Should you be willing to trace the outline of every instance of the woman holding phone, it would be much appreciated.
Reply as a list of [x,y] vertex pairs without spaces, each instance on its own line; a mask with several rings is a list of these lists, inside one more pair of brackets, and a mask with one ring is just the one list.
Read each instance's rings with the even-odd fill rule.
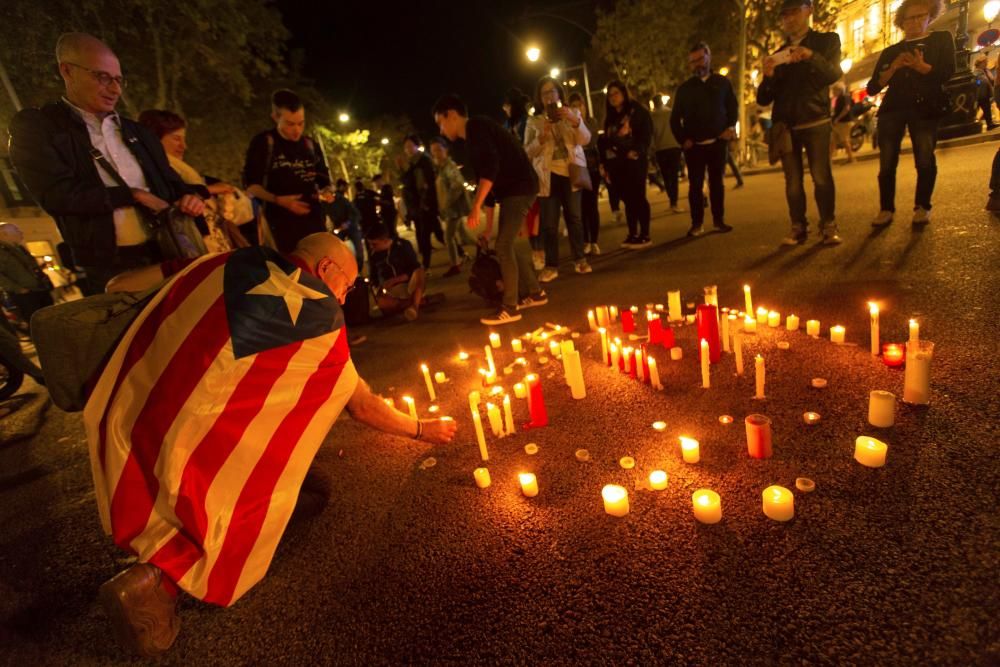
[[558,277],[560,210],[565,219],[576,273],[590,273],[592,270],[585,257],[583,228],[581,218],[581,191],[586,184],[587,164],[582,147],[589,143],[591,135],[579,112],[564,103],[562,86],[553,77],[543,77],[536,86],[535,97],[536,115],[529,119],[525,133],[525,149],[532,162],[539,179],[539,224],[545,252],[545,266],[539,275],[539,282],[549,282]]
[[606,85],[606,110],[604,132],[606,144],[601,157],[610,180],[618,190],[625,204],[628,234],[621,247],[628,249],[640,249],[652,245],[649,235],[650,221],[650,208],[646,193],[646,179],[648,168],[648,155],[653,133],[651,115],[642,104],[630,99],[628,89],[622,81],[614,80]]
[[931,200],[937,173],[935,151],[938,124],[950,108],[950,101],[942,86],[953,74],[955,66],[954,40],[950,32],[942,31],[928,31],[928,25],[942,13],[941,0],[903,0],[896,12],[894,22],[904,32],[902,41],[886,48],[881,54],[866,90],[873,96],[888,87],[878,113],[878,141],[880,152],[880,169],[878,177],[880,196],[880,212],[871,223],[878,228],[893,222],[896,176],[902,139],[905,131],[909,130],[917,175],[913,225],[924,225],[930,221]]

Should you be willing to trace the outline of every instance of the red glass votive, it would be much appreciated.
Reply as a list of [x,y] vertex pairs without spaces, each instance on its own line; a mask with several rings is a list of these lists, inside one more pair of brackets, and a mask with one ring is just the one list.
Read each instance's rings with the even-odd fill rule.
[[719,328],[717,310],[715,305],[698,305],[696,317],[697,321],[697,330],[698,338],[708,341],[709,345],[709,356],[711,364],[718,363],[721,355]]
[[632,333],[635,329],[633,312],[630,310],[623,310],[621,313],[621,319],[624,333]]
[[884,364],[888,367],[900,367],[904,364],[905,358],[905,345],[896,343],[884,343],[882,347],[882,359]]

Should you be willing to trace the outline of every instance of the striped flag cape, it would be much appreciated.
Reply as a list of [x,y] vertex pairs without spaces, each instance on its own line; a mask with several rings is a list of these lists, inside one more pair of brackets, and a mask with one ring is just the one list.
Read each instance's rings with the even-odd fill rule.
[[169,280],[132,324],[111,357],[85,407],[84,415],[97,500],[103,527],[120,547],[157,566],[191,596],[219,605],[230,605],[264,576],[295,505],[300,486],[319,447],[355,389],[359,378],[350,356],[342,310],[327,286],[302,267],[266,248],[250,248],[200,258]]

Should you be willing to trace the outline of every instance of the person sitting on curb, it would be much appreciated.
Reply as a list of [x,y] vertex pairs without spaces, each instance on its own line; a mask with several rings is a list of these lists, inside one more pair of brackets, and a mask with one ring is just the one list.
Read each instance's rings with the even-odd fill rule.
[[389,316],[402,312],[408,321],[416,320],[421,306],[430,302],[424,298],[427,278],[426,271],[421,265],[411,243],[404,239],[393,239],[384,225],[378,224],[370,228],[367,239],[370,245],[370,266],[372,279],[377,288],[376,303],[385,316]]

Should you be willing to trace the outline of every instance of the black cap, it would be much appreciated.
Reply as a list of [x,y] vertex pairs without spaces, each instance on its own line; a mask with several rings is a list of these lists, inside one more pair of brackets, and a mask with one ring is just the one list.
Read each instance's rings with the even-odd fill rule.
[[789,9],[796,9],[800,7],[812,7],[812,0],[783,0],[780,6],[779,13]]

